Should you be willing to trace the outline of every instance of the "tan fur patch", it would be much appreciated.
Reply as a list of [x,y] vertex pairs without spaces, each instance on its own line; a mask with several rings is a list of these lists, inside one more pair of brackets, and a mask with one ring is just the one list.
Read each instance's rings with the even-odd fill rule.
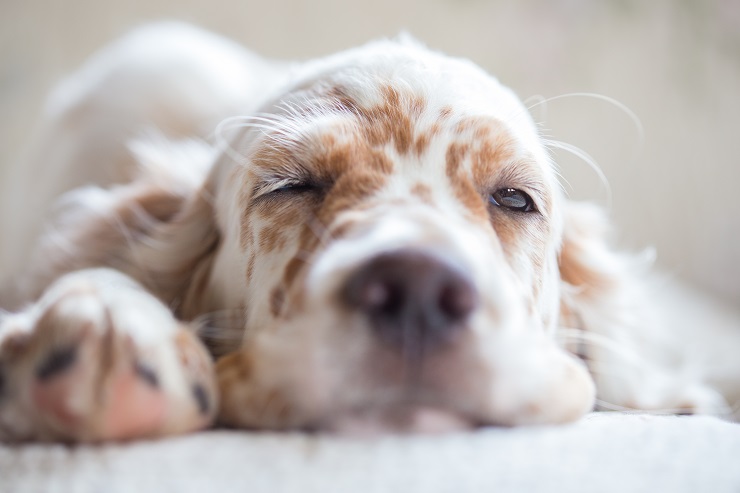
[[488,221],[489,217],[486,205],[472,180],[472,178],[465,166],[465,160],[470,155],[472,147],[470,144],[459,142],[453,142],[448,148],[446,155],[446,173],[455,195],[470,213],[472,219],[479,221]]
[[592,205],[572,201],[567,203],[565,210],[565,221],[564,236],[559,261],[560,274],[563,281],[579,288],[577,297],[585,299],[601,297],[619,287],[620,279],[613,270],[613,264],[609,262],[604,262],[603,258],[611,254],[606,239],[608,231],[607,226],[608,222],[603,212]]
[[361,106],[354,100],[340,87],[333,88],[329,93],[330,97],[334,98],[345,108],[358,117],[358,126],[366,142],[373,147],[381,147],[389,144],[393,144],[397,153],[404,156],[412,151],[418,155],[422,154],[426,148],[431,136],[427,134],[416,135],[417,124],[418,120],[427,107],[427,102],[421,97],[415,94],[403,94],[397,89],[388,84],[380,88],[382,102],[378,105],[367,108]]
[[285,298],[285,294],[284,290],[280,287],[275,287],[270,296],[270,305],[271,313],[274,317],[278,317],[281,311],[284,304]]
[[254,273],[255,261],[256,254],[253,251],[249,256],[247,263],[246,274],[246,278],[249,282],[252,278]]
[[219,412],[219,419],[224,425],[249,428],[253,427],[278,429],[293,426],[292,420],[294,411],[290,406],[282,393],[270,388],[264,388],[254,381],[255,373],[255,365],[250,352],[246,350],[241,350],[222,357],[216,363],[216,370],[221,401]]
[[432,204],[432,190],[430,186],[426,184],[422,183],[417,183],[410,189],[411,193],[421,199],[423,203],[430,205]]
[[594,296],[603,291],[607,291],[613,288],[616,284],[614,278],[607,272],[601,269],[595,268],[591,259],[593,249],[589,247],[588,243],[580,243],[577,241],[570,241],[567,237],[563,244],[560,256],[560,271],[563,281],[571,285],[583,288],[582,296]]
[[301,231],[297,253],[286,265],[283,275],[283,283],[288,291],[300,273],[304,271],[308,264],[306,257],[307,253],[315,251],[319,243],[319,239],[311,229],[307,227]]

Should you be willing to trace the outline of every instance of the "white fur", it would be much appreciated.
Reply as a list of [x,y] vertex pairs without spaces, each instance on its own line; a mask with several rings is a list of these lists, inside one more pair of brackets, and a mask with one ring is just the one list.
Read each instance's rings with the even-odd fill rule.
[[[652,323],[652,307],[642,299],[639,277],[628,258],[615,253],[605,243],[604,218],[588,206],[570,203],[561,194],[554,167],[528,113],[513,93],[471,63],[438,55],[412,41],[380,41],[319,60],[293,65],[268,62],[210,34],[180,24],[160,24],[140,29],[104,51],[55,91],[37,161],[20,172],[4,208],[8,234],[3,235],[0,306],[16,310],[31,302],[29,310],[5,317],[3,328],[39,308],[35,298],[95,244],[79,244],[82,232],[97,219],[122,237],[114,266],[188,317],[223,311],[235,313],[251,351],[256,352],[260,383],[290,395],[291,406],[304,415],[278,427],[324,425],[353,419],[352,410],[376,400],[392,407],[402,387],[375,374],[377,348],[364,322],[337,309],[335,297],[349,274],[375,255],[397,248],[412,248],[440,258],[468,276],[482,299],[469,323],[471,342],[448,360],[451,379],[460,378],[460,390],[448,382],[444,403],[452,414],[491,423],[516,424],[568,421],[591,409],[593,389],[581,366],[556,343],[573,349],[572,338],[587,342],[600,398],[604,404],[655,409],[689,407],[702,412],[725,412],[723,398],[702,381],[674,375],[670,362],[631,365],[614,347],[632,356],[642,350],[636,342],[643,334],[665,330]],[[336,111],[321,98],[325,87],[342,86],[361,107],[382,103],[382,83],[425,100],[426,107],[414,124],[417,132],[433,125],[441,108],[453,107],[453,119],[419,155],[402,155],[390,144],[379,150],[393,163],[394,172],[367,208],[339,213],[333,225],[311,225],[323,237],[322,228],[353,221],[361,224],[339,240],[326,235],[316,252],[298,252],[298,234],[287,231],[291,244],[258,260],[250,279],[245,275],[249,257],[240,234],[246,203],[296,180],[291,162],[266,171],[253,167],[253,154],[269,146],[287,146],[306,156],[321,151],[320,136],[331,135],[339,142],[351,142],[359,130],[354,115]],[[550,195],[541,294],[535,307],[527,306],[538,271],[526,249],[505,257],[505,245],[486,227],[470,222],[445,173],[445,152],[461,136],[451,130],[454,120],[477,115],[499,123],[511,137],[513,160],[527,162],[523,172]],[[287,259],[303,254],[309,264],[303,289],[308,301],[299,318],[277,319],[269,313],[271,292]],[[115,224],[128,204],[152,191],[183,201],[175,216],[162,220],[141,212],[135,228]],[[607,282],[608,287],[571,286],[560,274],[561,251],[574,244],[580,250],[573,263]],[[54,198],[73,188],[59,203],[52,227],[39,239],[40,224]],[[34,185],[39,166],[66,178],[44,188]],[[431,205],[414,199],[410,189],[420,182],[431,189]],[[574,333],[558,318],[561,305],[576,315]],[[127,323],[136,338],[145,337],[142,321]],[[16,212],[30,189],[39,200]],[[270,225],[265,218],[253,220],[257,231]],[[35,259],[28,262],[31,243],[38,244]],[[312,109],[314,117],[306,118],[300,110]],[[256,197],[244,183],[255,184]],[[71,125],[79,117],[85,125]]]

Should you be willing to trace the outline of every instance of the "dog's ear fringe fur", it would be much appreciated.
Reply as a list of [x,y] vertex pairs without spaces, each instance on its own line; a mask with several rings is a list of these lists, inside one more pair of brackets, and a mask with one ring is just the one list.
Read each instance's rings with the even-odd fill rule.
[[[64,273],[87,268],[110,267],[125,273],[138,280],[151,292],[176,310],[185,299],[192,300],[193,296],[186,291],[191,285],[203,290],[204,276],[210,270],[199,267],[208,263],[219,242],[210,199],[209,185],[205,175],[213,153],[191,142],[162,146],[160,142],[150,146],[140,142],[133,150],[141,166],[138,178],[130,183],[106,189],[91,187],[75,190],[63,196],[57,204],[54,219],[48,224],[32,258],[44,259],[43,263],[32,260],[30,271],[23,274],[17,290],[16,305],[38,298],[45,287]],[[176,166],[165,160],[176,160]]]
[[652,263],[652,254],[632,255],[619,252],[610,245],[610,223],[603,209],[591,203],[568,201],[565,206],[564,236],[559,259],[561,282],[561,326],[605,334],[609,334],[622,328],[649,323],[649,315],[644,298],[645,279]]

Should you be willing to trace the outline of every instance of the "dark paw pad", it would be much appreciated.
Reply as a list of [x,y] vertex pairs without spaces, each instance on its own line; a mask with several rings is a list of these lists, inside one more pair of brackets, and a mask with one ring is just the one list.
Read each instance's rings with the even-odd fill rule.
[[210,410],[210,400],[207,392],[205,388],[200,384],[194,384],[192,388],[192,392],[198,406],[199,411],[202,415],[206,415]]
[[159,379],[156,373],[148,366],[140,362],[135,362],[134,369],[138,377],[139,377],[146,382],[153,388],[159,388]]
[[36,377],[40,380],[46,380],[71,368],[77,359],[77,346],[70,346],[58,349],[51,352],[47,356],[36,369]]

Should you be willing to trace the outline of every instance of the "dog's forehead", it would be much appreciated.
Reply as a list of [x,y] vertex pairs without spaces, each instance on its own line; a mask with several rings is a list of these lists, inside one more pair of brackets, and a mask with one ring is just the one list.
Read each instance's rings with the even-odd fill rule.
[[332,190],[353,193],[353,204],[382,189],[390,192],[385,197],[411,192],[418,197],[461,202],[484,218],[480,194],[492,192],[497,185],[530,185],[542,195],[546,213],[551,197],[558,193],[556,175],[527,110],[513,93],[471,62],[447,57],[417,46],[387,42],[358,49],[310,67],[265,108],[265,115],[251,142],[249,183],[292,183],[304,181],[308,175],[326,183],[333,183],[343,177],[355,182]]
[[420,155],[436,147],[444,154],[451,143],[493,140],[506,145],[513,156],[548,163],[536,129],[527,110],[513,92],[471,62],[442,55],[413,44],[384,41],[343,53],[306,70],[312,75],[301,78],[283,97],[277,106],[288,118],[296,136],[313,139],[312,151],[322,152],[322,136],[329,135],[329,140],[362,138],[375,149],[384,146],[396,156]]
[[[303,73],[297,76],[293,87],[307,87],[313,85],[342,86],[356,103],[365,107],[371,107],[382,103],[386,96],[384,86],[390,84],[401,93],[412,93],[424,98],[437,106],[453,105],[458,111],[468,114],[485,114],[498,119],[509,120],[523,111],[526,116],[526,111],[515,94],[496,79],[469,60],[450,57],[430,50],[415,42],[383,40],[337,54],[304,67]],[[521,122],[526,124],[526,118]]]

